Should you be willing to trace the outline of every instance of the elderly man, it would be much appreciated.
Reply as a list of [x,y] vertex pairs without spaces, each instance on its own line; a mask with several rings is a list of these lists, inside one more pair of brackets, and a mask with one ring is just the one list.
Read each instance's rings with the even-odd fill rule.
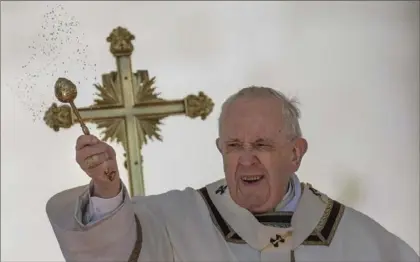
[[189,188],[182,191],[174,190],[161,195],[129,197],[126,189],[119,178],[114,149],[92,136],[80,136],[76,146],[76,160],[92,181],[89,185],[67,190],[52,197],[47,204],[48,215],[64,256],[69,261],[272,261],[367,261],[400,261],[413,262],[419,260],[418,255],[405,243],[368,217],[334,200],[312,188],[310,184],[301,183],[295,173],[299,168],[308,144],[302,136],[299,124],[299,112],[294,103],[282,94],[269,88],[249,87],[237,92],[224,103],[220,117],[219,136],[215,143],[223,158],[225,178],[197,190]]

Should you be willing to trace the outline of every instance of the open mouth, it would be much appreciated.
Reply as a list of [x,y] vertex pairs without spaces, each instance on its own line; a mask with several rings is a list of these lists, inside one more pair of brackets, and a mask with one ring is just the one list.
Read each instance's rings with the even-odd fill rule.
[[245,184],[252,185],[259,183],[264,177],[264,175],[255,175],[253,176],[245,176],[241,177],[241,179]]

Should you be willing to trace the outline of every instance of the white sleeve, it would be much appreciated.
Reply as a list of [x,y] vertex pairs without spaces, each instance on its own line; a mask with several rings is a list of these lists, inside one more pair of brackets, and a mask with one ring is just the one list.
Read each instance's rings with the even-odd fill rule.
[[91,192],[89,192],[89,201],[87,205],[85,214],[83,216],[83,223],[86,225],[92,224],[102,219],[111,213],[122,205],[124,201],[122,188],[118,195],[113,198],[106,199],[98,197],[91,196]]
[[[165,224],[165,219],[160,211],[161,202],[157,201],[155,209],[145,202],[150,202],[149,197],[138,197],[134,200],[131,199],[127,190],[124,186],[121,195],[123,202],[119,204],[119,196],[111,199],[90,198],[89,186],[83,186],[63,191],[55,195],[48,200],[46,207],[46,211],[63,255],[66,261],[82,262],[87,261],[95,262],[136,261],[174,261],[174,255],[171,242]],[[104,216],[95,222],[85,223],[85,215],[90,208],[93,216]],[[118,207],[105,216],[106,212],[113,209],[113,205]],[[95,212],[95,206],[99,208],[100,212]],[[168,202],[165,198],[160,201]]]

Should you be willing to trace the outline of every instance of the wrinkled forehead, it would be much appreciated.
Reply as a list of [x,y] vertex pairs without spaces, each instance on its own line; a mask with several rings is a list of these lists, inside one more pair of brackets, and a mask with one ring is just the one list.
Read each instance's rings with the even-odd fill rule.
[[273,98],[239,98],[224,108],[224,111],[221,120],[220,132],[223,137],[236,138],[234,139],[249,140],[263,138],[275,139],[279,134],[283,126],[282,111],[281,102]]

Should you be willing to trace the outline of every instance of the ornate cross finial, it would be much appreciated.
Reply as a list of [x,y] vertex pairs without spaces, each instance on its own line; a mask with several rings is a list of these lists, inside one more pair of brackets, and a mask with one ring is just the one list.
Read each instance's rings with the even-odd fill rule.
[[120,56],[130,56],[132,53],[134,49],[133,45],[131,41],[135,39],[135,36],[129,32],[126,28],[120,27],[118,27],[114,29],[113,30],[107,38],[106,40],[110,43],[110,51],[113,55],[117,57]]
[[214,105],[212,99],[207,96],[207,95],[200,91],[197,97],[197,95],[188,95],[186,98],[186,115],[192,118],[200,117],[204,121],[211,112],[212,112]]
[[65,129],[69,128],[73,125],[72,118],[72,114],[71,107],[67,105],[63,105],[59,106],[55,103],[53,103],[51,107],[47,110],[44,117],[44,121],[45,121],[47,125],[55,131],[59,131],[61,127]]

